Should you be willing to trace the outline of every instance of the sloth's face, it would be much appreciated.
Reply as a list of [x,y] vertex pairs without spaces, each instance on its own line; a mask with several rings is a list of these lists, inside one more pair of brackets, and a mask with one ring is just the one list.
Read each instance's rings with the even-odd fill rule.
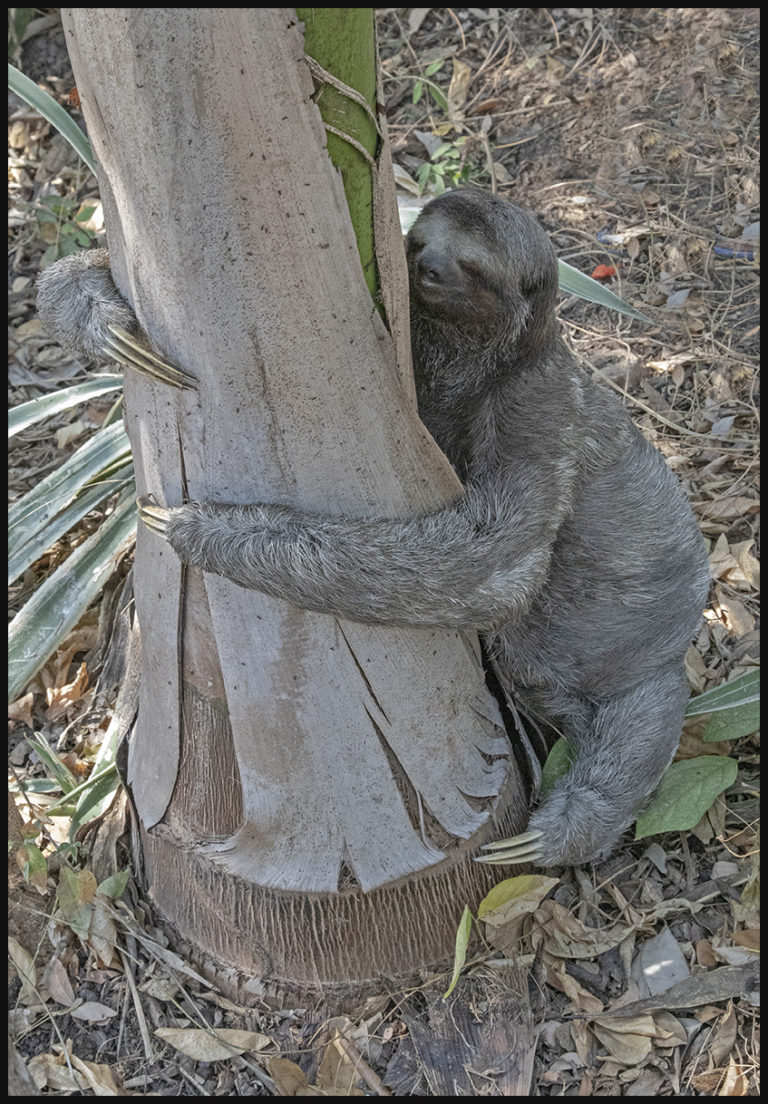
[[444,194],[426,206],[407,237],[407,253],[411,292],[418,310],[442,322],[466,330],[504,327],[509,336],[519,336],[533,323],[543,323],[554,307],[556,283],[556,258],[546,235],[530,215],[503,200],[472,190]]
[[500,264],[482,245],[457,229],[437,212],[425,220],[421,219],[408,236],[407,253],[411,293],[422,310],[438,319],[461,327],[488,326],[500,321],[507,311],[505,282],[499,278]]

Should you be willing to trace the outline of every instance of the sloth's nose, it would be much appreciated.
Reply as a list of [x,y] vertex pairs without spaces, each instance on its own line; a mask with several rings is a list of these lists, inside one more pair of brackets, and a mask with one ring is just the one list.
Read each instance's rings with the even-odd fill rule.
[[418,260],[417,269],[418,275],[421,279],[431,283],[440,283],[444,281],[448,266],[445,258],[432,251],[423,251]]

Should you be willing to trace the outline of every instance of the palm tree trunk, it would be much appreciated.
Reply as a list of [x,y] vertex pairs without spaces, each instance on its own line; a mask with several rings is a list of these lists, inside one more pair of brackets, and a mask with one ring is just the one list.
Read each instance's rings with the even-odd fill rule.
[[[519,830],[525,803],[497,706],[485,686],[477,639],[455,632],[363,626],[308,612],[183,566],[155,534],[139,531],[134,586],[144,654],[140,709],[130,748],[129,779],[138,812],[147,886],[167,923],[240,999],[264,993],[278,1000],[319,992],[340,1002],[384,977],[403,977],[450,957],[460,912],[489,888],[494,874],[470,856],[487,837]],[[183,500],[272,501],[343,515],[405,515],[435,510],[461,493],[455,475],[418,420],[410,377],[366,287],[340,179],[328,156],[299,23],[292,9],[104,9],[65,9],[63,18],[77,85],[100,171],[113,275],[162,355],[199,378],[198,392],[170,393],[146,379],[126,379],[126,421],[135,454],[138,489],[171,506]],[[400,290],[382,289],[391,329],[405,334],[402,242],[394,232],[375,242],[381,272],[399,272]]]

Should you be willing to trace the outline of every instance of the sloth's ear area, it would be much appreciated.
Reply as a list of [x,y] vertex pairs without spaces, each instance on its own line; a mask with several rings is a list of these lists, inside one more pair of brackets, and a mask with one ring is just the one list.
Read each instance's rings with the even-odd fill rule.
[[557,275],[556,271],[540,271],[527,274],[521,278],[519,286],[524,297],[530,300],[544,296],[550,298],[554,296],[557,289]]
[[545,281],[543,275],[539,274],[538,275],[524,276],[520,281],[520,289],[525,298],[531,298],[545,288]]

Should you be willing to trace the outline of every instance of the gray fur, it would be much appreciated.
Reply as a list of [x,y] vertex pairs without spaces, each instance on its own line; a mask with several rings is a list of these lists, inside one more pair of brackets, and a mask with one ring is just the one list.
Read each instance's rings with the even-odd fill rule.
[[582,863],[609,850],[652,793],[677,748],[687,694],[682,661],[705,604],[709,574],[703,542],[682,490],[659,453],[646,442],[620,403],[583,372],[560,338],[555,316],[557,269],[552,245],[531,216],[502,200],[472,190],[442,196],[427,206],[409,235],[413,347],[420,415],[466,485],[460,502],[425,518],[352,519],[313,515],[281,506],[193,503],[168,511],[167,538],[183,561],[307,608],[365,622],[478,629],[527,708],[564,732],[576,753],[571,769],[533,814],[529,826],[544,832],[539,849],[543,865]]
[[111,337],[109,326],[118,326],[131,333],[138,329],[135,316],[112,282],[107,249],[83,251],[69,256],[48,267],[39,277],[37,283],[37,306],[39,315],[49,333],[68,348],[80,351],[91,357],[104,358],[107,344]]

